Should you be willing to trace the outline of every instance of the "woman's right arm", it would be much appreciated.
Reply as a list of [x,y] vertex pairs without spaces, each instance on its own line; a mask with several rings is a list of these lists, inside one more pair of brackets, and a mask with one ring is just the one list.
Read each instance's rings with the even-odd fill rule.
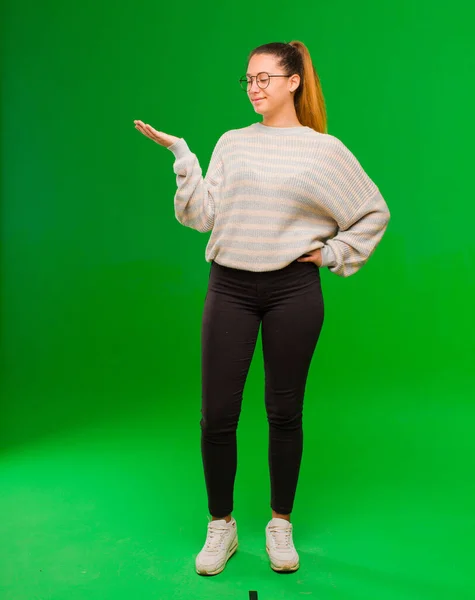
[[176,218],[181,224],[202,232],[210,231],[214,226],[215,208],[216,202],[223,176],[222,149],[226,133],[222,134],[214,148],[206,176],[202,178],[202,171],[196,156],[189,148],[185,140],[157,130],[140,120],[134,120],[135,128],[155,142],[169,149],[175,156],[173,168],[176,175],[177,189],[174,200]]
[[207,172],[204,178],[197,156],[190,150],[185,139],[180,138],[167,148],[175,155],[173,169],[176,175],[177,189],[174,199],[175,215],[178,221],[182,224],[201,232],[209,231],[214,227],[215,209],[223,177],[222,149],[223,143],[223,135],[218,141],[213,151]]

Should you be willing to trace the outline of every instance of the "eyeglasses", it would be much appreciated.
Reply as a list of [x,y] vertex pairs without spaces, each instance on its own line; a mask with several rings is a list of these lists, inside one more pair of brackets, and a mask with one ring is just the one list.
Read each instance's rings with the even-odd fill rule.
[[261,72],[254,76],[244,76],[240,78],[240,84],[243,91],[248,91],[252,86],[252,81],[255,77],[257,84],[260,89],[265,89],[269,85],[271,77],[289,77],[292,75],[278,75],[270,74],[265,72]]

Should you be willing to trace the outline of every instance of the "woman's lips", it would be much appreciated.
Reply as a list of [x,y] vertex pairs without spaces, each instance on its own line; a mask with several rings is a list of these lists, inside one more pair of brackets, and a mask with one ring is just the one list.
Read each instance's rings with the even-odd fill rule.
[[255,103],[262,101],[264,98],[260,98],[256,99],[253,99],[252,102]]

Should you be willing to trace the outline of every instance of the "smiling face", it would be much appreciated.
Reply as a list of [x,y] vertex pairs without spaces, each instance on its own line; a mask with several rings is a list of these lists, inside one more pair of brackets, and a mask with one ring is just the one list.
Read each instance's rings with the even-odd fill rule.
[[268,117],[277,115],[281,111],[285,111],[294,106],[294,96],[300,82],[300,78],[297,73],[289,77],[270,77],[267,86],[263,89],[259,88],[255,76],[259,73],[265,72],[274,75],[285,75],[284,71],[279,65],[276,57],[268,54],[258,54],[251,57],[248,66],[246,74],[247,77],[253,76],[252,84],[247,91],[248,96],[256,112]]

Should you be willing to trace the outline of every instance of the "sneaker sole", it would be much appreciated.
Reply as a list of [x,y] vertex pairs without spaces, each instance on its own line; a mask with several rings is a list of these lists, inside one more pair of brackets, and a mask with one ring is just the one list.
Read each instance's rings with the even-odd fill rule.
[[278,572],[293,572],[299,569],[299,561],[296,565],[283,567],[282,566],[278,566],[273,563],[271,558],[268,546],[266,546],[266,550],[269,556],[271,568],[275,571]]
[[214,575],[218,574],[223,571],[226,565],[228,560],[233,556],[237,549],[238,545],[238,540],[235,538],[228,551],[228,554],[226,559],[222,566],[217,569],[210,571],[203,569],[201,570],[195,567],[196,572],[201,575]]

